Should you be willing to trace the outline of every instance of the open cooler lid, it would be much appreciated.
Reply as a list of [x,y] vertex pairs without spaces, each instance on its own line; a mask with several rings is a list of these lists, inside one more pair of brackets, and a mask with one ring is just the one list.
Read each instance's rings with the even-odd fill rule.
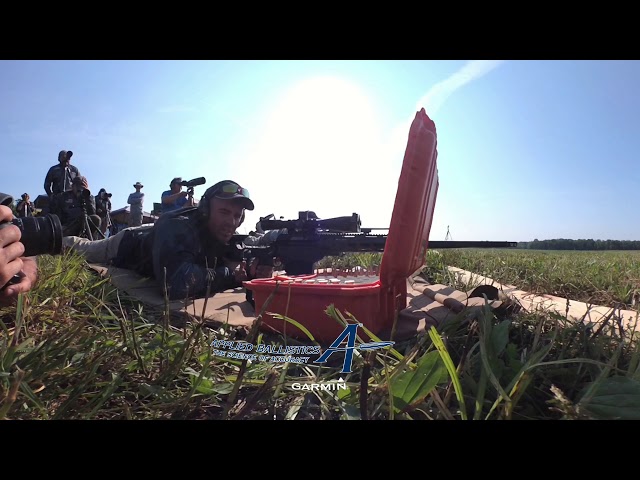
[[406,283],[406,278],[416,271],[423,265],[427,249],[438,186],[437,163],[437,137],[435,124],[422,108],[415,116],[410,129],[388,234],[380,268],[380,281],[383,286],[392,286],[399,282]]

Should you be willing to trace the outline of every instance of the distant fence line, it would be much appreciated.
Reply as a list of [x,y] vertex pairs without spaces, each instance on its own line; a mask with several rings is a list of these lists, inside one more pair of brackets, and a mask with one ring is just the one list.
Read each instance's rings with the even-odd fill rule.
[[626,240],[604,240],[582,239],[572,240],[574,239],[560,239],[540,240],[536,239],[531,242],[518,242],[518,248],[526,249],[547,250],[640,250],[640,241]]

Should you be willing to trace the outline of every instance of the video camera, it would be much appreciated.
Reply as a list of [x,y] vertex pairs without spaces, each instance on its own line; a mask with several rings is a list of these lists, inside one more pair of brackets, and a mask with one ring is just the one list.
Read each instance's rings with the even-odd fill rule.
[[[19,228],[21,232],[21,237],[20,242],[24,244],[25,249],[24,256],[34,256],[42,254],[56,255],[61,253],[62,249],[62,240],[63,236],[61,223],[57,215],[50,214],[40,217],[33,217],[15,218],[10,222],[4,222],[0,223],[0,229],[11,223]],[[13,202],[13,198],[9,195],[0,193],[0,204],[10,207]]]
[[194,192],[194,188],[193,187],[205,184],[207,182],[206,181],[205,177],[199,177],[188,181],[184,181],[180,182],[180,186],[187,187],[187,193],[189,196],[193,196]]
[[90,190],[83,187],[80,187],[80,190],[83,200],[89,200],[90,196],[91,198],[91,194]]

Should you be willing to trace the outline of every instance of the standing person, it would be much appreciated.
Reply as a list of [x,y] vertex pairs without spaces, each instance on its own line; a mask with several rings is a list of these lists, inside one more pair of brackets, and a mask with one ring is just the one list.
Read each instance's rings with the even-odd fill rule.
[[110,218],[110,214],[112,206],[110,200],[111,194],[106,192],[106,189],[102,188],[101,187],[95,200],[96,200],[96,214],[100,217],[101,221],[100,226],[100,230],[104,236],[106,232],[111,223]]
[[17,204],[16,209],[18,217],[30,217],[34,216],[34,208],[29,196],[26,192],[21,197],[21,201]]
[[195,202],[192,196],[188,196],[187,191],[182,191],[182,184],[181,186],[182,178],[180,177],[175,177],[170,184],[170,190],[164,191],[161,196],[162,213],[173,211],[185,207],[191,207],[195,205]]
[[74,152],[63,150],[59,152],[58,157],[59,164],[51,167],[47,172],[44,183],[44,189],[51,200],[52,195],[59,194],[72,189],[72,183],[75,178],[81,176],[78,168],[69,163]]
[[130,194],[128,198],[127,203],[131,205],[130,209],[129,218],[129,227],[140,226],[143,222],[143,207],[144,193],[140,192],[143,186],[140,182],[135,182],[137,183],[132,186],[137,190]]

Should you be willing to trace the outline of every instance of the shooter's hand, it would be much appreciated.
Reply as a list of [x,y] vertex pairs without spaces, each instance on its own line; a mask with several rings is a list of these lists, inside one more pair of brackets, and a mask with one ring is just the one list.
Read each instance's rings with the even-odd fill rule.
[[251,262],[249,266],[248,274],[251,279],[256,278],[269,278],[273,277],[274,269],[272,265],[259,265],[259,258],[254,258]]
[[248,280],[247,268],[246,261],[244,260],[234,269],[233,273],[234,279],[240,285],[243,281]]

